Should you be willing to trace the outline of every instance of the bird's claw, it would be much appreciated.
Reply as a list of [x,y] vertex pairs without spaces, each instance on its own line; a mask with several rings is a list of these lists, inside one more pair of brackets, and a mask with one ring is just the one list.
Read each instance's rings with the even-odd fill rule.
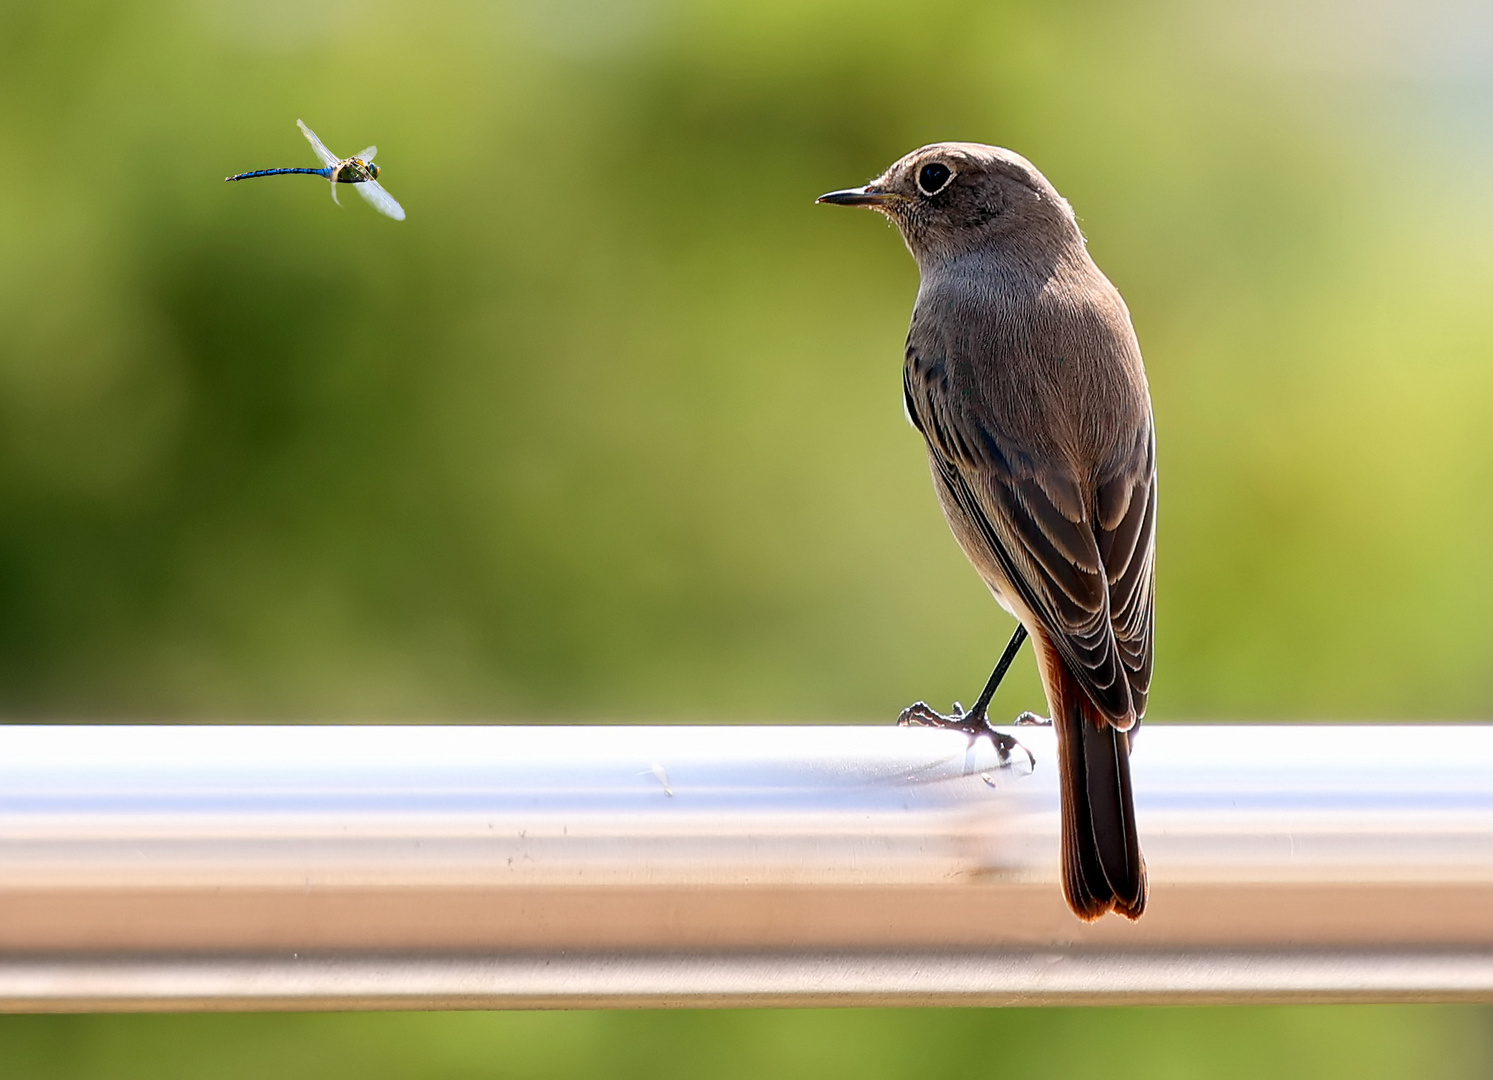
[[[941,714],[921,700],[902,710],[897,722],[898,726],[920,726],[963,731],[973,741],[983,735],[990,737],[1003,764],[1008,763],[1014,750],[1020,749],[1028,758],[1031,767],[1035,769],[1035,755],[1014,737],[998,731],[991,724],[986,714],[976,715],[964,711],[957,701],[951,714]],[[1030,713],[1023,713],[1016,723],[1023,723],[1023,718],[1034,716]],[[1041,722],[1041,717],[1026,723]]]
[[922,701],[918,701],[903,710],[898,719],[898,726],[922,726],[962,730],[974,737],[987,732],[988,726],[983,717],[976,719],[965,713],[961,705],[957,701],[951,714],[941,714]]

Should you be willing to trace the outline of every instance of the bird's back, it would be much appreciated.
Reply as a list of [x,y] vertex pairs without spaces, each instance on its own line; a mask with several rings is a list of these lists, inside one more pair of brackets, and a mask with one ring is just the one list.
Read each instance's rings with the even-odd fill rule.
[[911,383],[924,385],[926,394],[948,397],[947,404],[974,425],[1000,435],[1015,451],[1068,460],[1085,488],[1097,483],[1105,472],[1134,452],[1136,439],[1150,430],[1149,393],[1137,343],[1123,299],[1086,255],[1080,265],[1063,267],[1044,277],[1014,273],[996,261],[962,260],[960,265],[938,268],[925,276],[917,299],[907,341],[906,363]]

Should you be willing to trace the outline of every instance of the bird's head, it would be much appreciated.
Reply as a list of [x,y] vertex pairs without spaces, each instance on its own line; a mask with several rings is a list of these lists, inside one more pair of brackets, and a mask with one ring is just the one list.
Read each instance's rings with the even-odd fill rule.
[[866,186],[827,193],[817,202],[866,207],[884,214],[896,224],[919,265],[929,265],[973,251],[1008,248],[1014,253],[1039,258],[1046,252],[1055,253],[1082,238],[1069,205],[1030,162],[1010,150],[981,144],[951,142],[927,145],[903,157]]

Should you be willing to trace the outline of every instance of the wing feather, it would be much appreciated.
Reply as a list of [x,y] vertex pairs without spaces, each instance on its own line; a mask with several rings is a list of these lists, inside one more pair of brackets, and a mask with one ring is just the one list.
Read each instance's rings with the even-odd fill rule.
[[1144,711],[1151,677],[1155,508],[1155,454],[1149,415],[1117,462],[1096,480],[1079,475],[1067,462],[1033,453],[962,406],[963,395],[950,393],[941,360],[920,355],[910,341],[903,386],[907,411],[927,442],[942,499],[959,510],[968,530],[955,529],[963,544],[980,546],[971,556],[976,565],[993,565],[1050,632],[1056,649],[1095,704],[1116,727],[1129,728]]

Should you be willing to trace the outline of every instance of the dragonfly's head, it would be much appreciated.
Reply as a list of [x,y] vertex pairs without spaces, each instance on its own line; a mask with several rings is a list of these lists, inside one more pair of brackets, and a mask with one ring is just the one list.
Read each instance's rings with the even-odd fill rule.
[[377,179],[380,173],[380,167],[376,164],[369,162],[365,163],[366,170],[373,179]]

